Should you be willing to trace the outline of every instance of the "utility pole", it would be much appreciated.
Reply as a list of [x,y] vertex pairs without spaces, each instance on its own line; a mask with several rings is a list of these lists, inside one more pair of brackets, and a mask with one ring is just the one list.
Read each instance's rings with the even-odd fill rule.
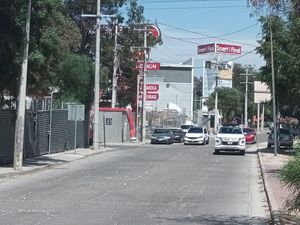
[[214,108],[215,113],[214,128],[215,133],[219,132],[218,131],[219,120],[218,105],[218,91],[217,87],[218,88],[219,72],[218,63],[219,59],[219,55],[217,55],[216,58],[216,76],[215,93],[215,110]]
[[14,152],[14,160],[13,164],[15,170],[22,170],[23,157],[24,135],[25,108],[26,102],[26,90],[27,82],[28,60],[29,45],[30,29],[31,7],[31,0],[28,0],[27,13],[26,25],[25,32],[24,48],[23,53],[22,70],[20,82],[20,86],[18,98],[18,105],[16,122],[15,129]]
[[[138,24],[145,26],[141,29],[135,29],[135,30],[144,32],[144,45],[142,48],[144,49],[143,60],[143,72],[142,76],[143,84],[143,90],[142,107],[141,126],[141,140],[144,144],[146,140],[146,107],[145,109],[146,103],[146,93],[147,95],[146,87],[146,83],[147,65],[147,56],[146,58],[147,52],[147,33],[148,31],[147,26],[150,24],[146,24],[146,23],[144,24]],[[138,104],[138,99],[139,95],[137,95],[137,102]],[[138,81],[139,83],[140,76],[138,76]],[[138,116],[138,107],[137,109],[137,118]],[[139,89],[139,84],[138,87]]]
[[100,26],[101,20],[100,16],[101,2],[100,0],[97,0],[97,10],[96,15],[91,15],[85,14],[80,16],[83,17],[96,17],[96,46],[95,67],[95,74],[94,95],[94,125],[93,140],[93,144],[94,150],[98,150],[100,144],[99,137],[99,101],[100,81],[100,40],[101,42],[100,35]]
[[146,141],[146,108],[145,110],[146,102],[146,98],[147,92],[146,87],[146,83],[147,65],[147,57],[146,59],[147,51],[147,26],[145,23],[144,30],[144,57],[143,74],[143,96],[142,107],[143,111],[142,116],[142,142],[145,143]]
[[114,108],[115,108],[117,100],[117,77],[118,59],[118,55],[117,51],[118,47],[117,41],[118,35],[118,20],[116,17],[115,22],[115,35],[114,42],[115,40],[114,55],[114,60],[113,65],[114,63],[113,71],[112,88],[112,100],[111,107]]
[[248,79],[249,81],[248,77],[250,76],[254,76],[254,74],[249,74],[249,69],[250,68],[246,67],[246,74],[241,74],[241,75],[246,77],[246,81],[245,82],[241,82],[241,84],[245,84],[245,106],[244,111],[245,109],[244,114],[244,126],[247,127],[248,127],[248,84],[253,84],[253,82],[249,82]]

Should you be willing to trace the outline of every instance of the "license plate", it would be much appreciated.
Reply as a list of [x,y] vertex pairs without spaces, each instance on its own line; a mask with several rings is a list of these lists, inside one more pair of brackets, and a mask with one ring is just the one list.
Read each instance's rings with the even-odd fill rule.
[[227,144],[232,145],[234,143],[232,141],[228,141]]

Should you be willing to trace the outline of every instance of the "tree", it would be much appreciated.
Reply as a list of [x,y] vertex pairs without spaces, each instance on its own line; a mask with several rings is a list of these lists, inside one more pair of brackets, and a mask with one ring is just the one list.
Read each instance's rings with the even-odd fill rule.
[[56,86],[60,89],[59,94],[61,99],[64,99],[64,101],[76,101],[87,104],[92,100],[91,97],[93,95],[93,91],[92,86],[94,78],[93,77],[93,73],[94,69],[90,59],[87,56],[76,54],[71,53],[66,55],[63,61],[58,64],[58,68],[57,72],[59,76],[55,78],[57,79]]
[[[230,121],[233,117],[236,114],[241,112],[241,108],[240,103],[241,96],[238,90],[234,88],[223,87],[219,87],[218,89],[217,87],[218,95],[218,108],[223,116],[224,120],[226,121]],[[215,103],[215,91],[214,93],[210,95],[208,99],[205,103],[210,111],[214,109]]]
[[[63,5],[61,0],[40,0],[32,2],[31,24],[29,50],[29,58],[27,88],[27,95],[34,96],[43,96],[49,94],[51,87],[54,87],[57,80],[57,65],[63,60],[65,55],[78,49],[80,42],[80,33],[75,24],[65,15],[61,11]],[[1,37],[0,51],[1,59],[1,84],[0,91],[2,98],[0,98],[1,105],[5,104],[3,95],[17,97],[17,85],[20,74],[21,55],[23,42],[22,36],[26,15],[26,0],[19,1],[6,1],[1,7],[3,18],[0,23]]]
[[275,85],[276,95],[279,111],[284,116],[294,116],[300,119],[300,91],[300,82],[298,82],[300,78],[300,41],[298,37],[300,29],[299,2],[294,2],[296,3],[287,9],[285,16],[282,16],[278,13],[274,13],[270,16],[262,16],[259,21],[262,23],[262,38],[259,42],[260,46],[256,50],[265,60],[267,64],[260,69],[260,80],[267,83],[271,88],[272,78],[271,73],[270,30],[271,28],[273,35],[274,57]]
[[[123,28],[119,33],[118,39],[118,43],[121,47],[118,52],[119,56],[118,83],[118,94],[117,98],[119,106],[123,107],[130,104],[135,108],[136,88],[138,71],[134,69],[136,62],[134,59],[135,47],[143,47],[143,32],[136,31],[137,24],[146,23],[143,13],[143,7],[137,4],[137,0],[110,0],[101,4],[101,13],[108,15],[112,15],[113,14],[117,16],[119,23]],[[70,0],[66,2],[66,10],[77,24],[81,31],[82,37],[83,37],[80,51],[93,59],[95,55],[94,51],[95,39],[95,34],[94,30],[95,20],[94,18],[86,18],[82,19],[80,16],[82,12],[95,14],[96,1],[76,0]],[[114,19],[108,18],[104,18],[102,21],[101,36],[101,74],[100,87],[105,94],[106,97],[110,98],[112,86],[113,62],[114,34]],[[120,8],[128,4],[127,19],[119,12]],[[149,46],[153,46],[162,40],[154,40],[150,38]]]

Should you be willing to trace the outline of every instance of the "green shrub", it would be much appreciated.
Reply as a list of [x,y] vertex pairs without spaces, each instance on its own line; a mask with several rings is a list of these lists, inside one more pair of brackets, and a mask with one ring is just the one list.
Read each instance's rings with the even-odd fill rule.
[[295,149],[295,156],[285,165],[284,166],[280,172],[280,176],[282,181],[287,188],[291,191],[291,194],[285,204],[287,211],[296,213],[300,212],[300,147],[298,144]]

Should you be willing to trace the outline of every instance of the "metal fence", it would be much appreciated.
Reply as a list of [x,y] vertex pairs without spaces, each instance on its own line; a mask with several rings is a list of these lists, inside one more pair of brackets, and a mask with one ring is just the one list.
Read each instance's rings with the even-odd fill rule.
[[[53,110],[52,112],[51,129],[50,128],[50,111],[27,111],[25,118],[24,141],[24,158],[31,158],[50,153],[50,154],[72,149],[79,148],[84,147],[88,147],[88,120],[87,116],[84,120],[76,122],[76,133],[75,131],[75,120],[68,120],[68,110],[62,109],[64,110]],[[12,163],[13,160],[15,124],[16,112],[12,110],[0,110],[0,165]],[[49,133],[51,131],[51,140],[49,143]],[[77,137],[75,139],[75,132]]]

